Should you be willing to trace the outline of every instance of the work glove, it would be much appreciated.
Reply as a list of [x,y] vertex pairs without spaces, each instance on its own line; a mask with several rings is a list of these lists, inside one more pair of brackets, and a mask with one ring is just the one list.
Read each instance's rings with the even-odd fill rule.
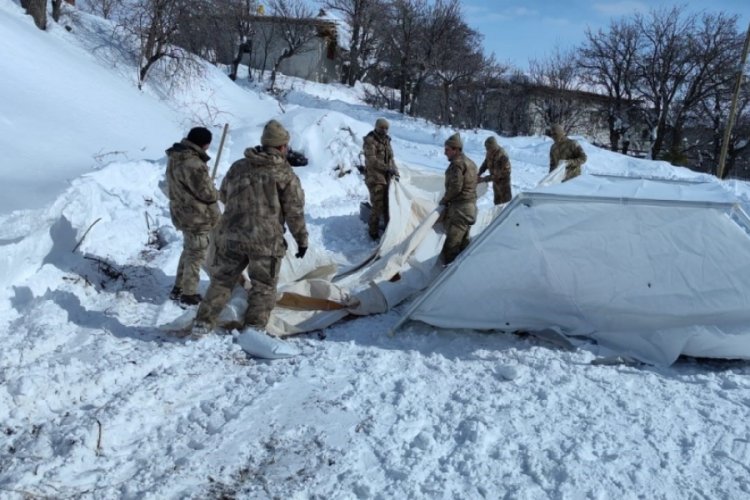
[[389,177],[394,179],[398,181],[400,178],[398,170],[394,168],[389,168],[386,172]]
[[296,258],[300,258],[300,259],[304,257],[309,247],[301,246],[299,248],[298,246],[298,251],[295,255]]

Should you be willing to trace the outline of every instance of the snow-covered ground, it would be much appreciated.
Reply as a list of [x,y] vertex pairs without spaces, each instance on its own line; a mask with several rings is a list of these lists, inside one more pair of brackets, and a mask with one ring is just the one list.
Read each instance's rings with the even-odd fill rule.
[[[157,328],[184,312],[167,300],[181,248],[181,237],[170,224],[166,198],[157,186],[166,166],[163,151],[195,122],[212,126],[217,138],[209,153],[215,155],[221,123],[231,123],[219,170],[219,178],[246,147],[257,144],[264,122],[278,117],[292,132],[292,146],[307,153],[311,166],[298,170],[306,193],[311,244],[343,265],[357,262],[374,248],[357,213],[367,191],[356,173],[339,177],[335,168],[354,164],[364,135],[379,115],[389,117],[397,161],[414,169],[445,169],[442,145],[450,130],[365,106],[357,89],[287,80],[282,102],[246,83],[234,84],[212,66],[178,89],[159,88],[159,78],[140,93],[134,83],[134,68],[114,48],[106,25],[81,14],[68,20],[74,31],[39,32],[13,1],[0,0],[2,63],[0,126],[5,152],[0,244],[0,498],[694,498],[735,499],[750,496],[750,366],[745,362],[682,359],[670,368],[602,364],[592,349],[569,350],[533,337],[444,331],[415,326],[388,337],[404,306],[385,314],[344,321],[324,331],[289,339],[304,354],[271,362],[249,358],[229,335],[215,335],[196,341],[175,340]],[[512,158],[514,192],[532,187],[546,174],[549,139],[541,137],[500,138]],[[586,171],[685,178],[698,175],[660,163],[624,157],[583,143],[589,158]],[[480,161],[487,132],[463,131],[469,156]],[[724,184],[748,201],[746,183]],[[97,161],[96,152],[128,151]],[[492,204],[488,193],[479,206]]]

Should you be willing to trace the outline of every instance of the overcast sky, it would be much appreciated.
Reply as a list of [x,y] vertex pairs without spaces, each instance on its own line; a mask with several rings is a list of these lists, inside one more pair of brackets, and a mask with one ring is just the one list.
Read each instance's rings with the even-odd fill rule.
[[606,28],[611,19],[631,15],[637,11],[648,12],[651,7],[670,7],[674,5],[687,5],[688,10],[698,12],[704,10],[714,12],[722,11],[740,16],[739,27],[745,31],[750,21],[750,0],[701,0],[686,2],[674,2],[658,0],[641,1],[533,0],[490,1],[472,0],[463,0],[464,14],[469,25],[483,34],[487,53],[494,52],[499,62],[510,62],[522,69],[527,69],[529,59],[541,59],[550,53],[556,45],[566,49],[582,43],[587,25],[593,29]]

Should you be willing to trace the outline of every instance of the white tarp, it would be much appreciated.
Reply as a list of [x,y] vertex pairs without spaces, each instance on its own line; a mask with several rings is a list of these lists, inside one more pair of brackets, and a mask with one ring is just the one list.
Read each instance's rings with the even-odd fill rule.
[[[359,263],[337,274],[335,265],[322,253],[312,247],[304,259],[294,259],[289,251],[282,262],[278,291],[278,299],[267,326],[268,331],[279,337],[322,329],[349,315],[366,315],[384,312],[428,286],[441,271],[436,262],[444,241],[441,224],[435,224],[439,216],[437,206],[443,190],[443,174],[415,172],[401,166],[402,181],[392,184],[389,193],[389,209],[390,221],[380,243],[371,256]],[[219,324],[228,328],[240,326],[247,303],[244,290],[236,288],[227,307],[221,313]],[[168,330],[180,330],[190,327],[196,311],[189,311],[161,328]],[[476,235],[491,221],[496,209],[481,211],[471,234]],[[486,193],[487,187],[484,183],[479,189],[479,195]],[[290,242],[290,249],[296,248],[294,243]]]
[[545,187],[516,197],[477,240],[449,267],[410,309],[403,320],[413,319],[444,328],[515,331],[557,330],[566,335],[591,337],[606,347],[650,363],[669,364],[680,355],[750,359],[750,221],[731,195],[716,182],[700,183],[584,175],[566,183]]

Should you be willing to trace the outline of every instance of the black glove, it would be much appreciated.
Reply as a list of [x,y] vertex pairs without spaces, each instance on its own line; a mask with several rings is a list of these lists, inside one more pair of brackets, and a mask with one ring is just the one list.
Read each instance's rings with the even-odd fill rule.
[[308,249],[308,247],[304,246],[300,246],[299,248],[298,246],[298,251],[295,255],[296,258],[300,258],[300,259],[304,257]]
[[400,178],[398,170],[394,168],[389,168],[386,172],[389,178],[393,178],[397,180],[400,180]]
[[287,160],[292,167],[308,166],[308,159],[302,153],[294,151],[290,149],[287,154]]

